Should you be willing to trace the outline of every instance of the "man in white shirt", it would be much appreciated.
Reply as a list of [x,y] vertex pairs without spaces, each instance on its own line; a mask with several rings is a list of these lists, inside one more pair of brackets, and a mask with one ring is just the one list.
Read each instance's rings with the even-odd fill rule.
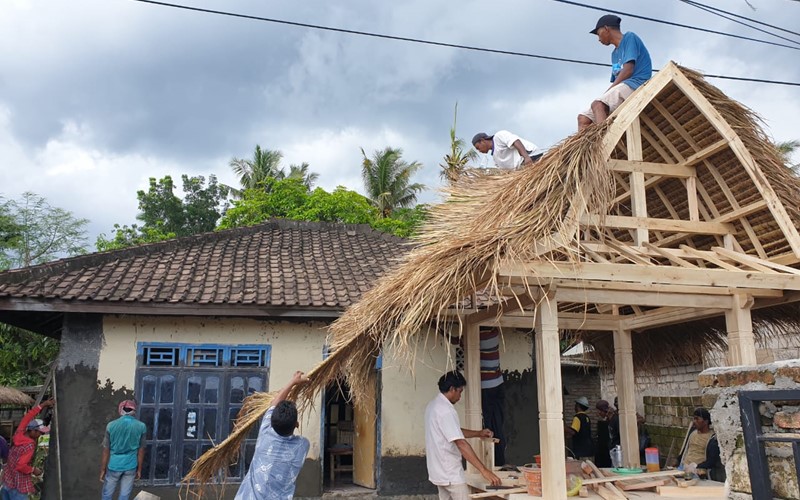
[[452,371],[443,375],[438,382],[439,393],[427,406],[425,412],[426,461],[430,481],[438,487],[439,500],[469,500],[469,493],[461,460],[462,456],[479,471],[489,484],[499,486],[502,480],[481,462],[465,438],[492,437],[493,433],[488,428],[478,431],[461,428],[454,405],[460,400],[466,381],[463,375],[457,371]]
[[543,153],[536,145],[506,130],[500,130],[491,136],[482,132],[475,135],[471,141],[476,150],[484,154],[491,152],[495,164],[498,168],[511,169],[515,169],[521,166],[527,166],[531,165],[541,157]]

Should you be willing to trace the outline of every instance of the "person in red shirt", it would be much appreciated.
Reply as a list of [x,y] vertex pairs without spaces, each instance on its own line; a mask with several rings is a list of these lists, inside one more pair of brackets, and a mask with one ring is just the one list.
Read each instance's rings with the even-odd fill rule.
[[25,414],[12,438],[12,445],[2,479],[3,485],[0,495],[0,500],[25,500],[36,491],[31,480],[31,475],[39,475],[43,472],[36,467],[32,466],[38,440],[43,434],[49,433],[49,428],[40,420],[34,418],[45,408],[54,407],[54,400],[50,399],[33,408]]

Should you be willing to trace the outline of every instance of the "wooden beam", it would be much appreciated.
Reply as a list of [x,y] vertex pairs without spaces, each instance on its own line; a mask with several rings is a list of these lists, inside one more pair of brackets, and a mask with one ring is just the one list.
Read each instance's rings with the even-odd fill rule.
[[729,309],[711,309],[703,308],[699,309],[687,308],[664,308],[650,311],[640,315],[627,319],[621,321],[621,328],[633,331],[643,331],[649,329],[683,323],[691,321],[721,316]]
[[725,149],[730,145],[728,139],[721,139],[685,159],[684,164],[690,166],[702,161],[706,158]]
[[657,218],[614,216],[610,215],[602,216],[594,214],[587,214],[580,218],[580,223],[585,226],[606,227],[629,229],[645,228],[651,230],[657,230],[669,232],[678,232],[699,234],[724,235],[734,232],[734,227],[729,224],[723,223],[666,219]]
[[750,255],[739,252],[734,252],[728,249],[720,247],[712,247],[712,251],[730,259],[758,270],[769,271],[773,270],[791,274],[796,274],[800,275],[800,270],[795,268],[790,267],[775,263],[768,260],[759,259]]
[[694,167],[688,167],[682,164],[673,164],[628,160],[610,159],[607,164],[611,170],[617,172],[624,172],[631,173],[636,172],[651,175],[658,175],[667,178],[687,178],[696,176],[696,171]]
[[[465,428],[475,430],[482,429],[482,412],[480,374],[480,339],[479,324],[466,322],[463,347],[465,354],[465,376],[467,384],[464,390],[465,404]],[[476,437],[468,440],[478,456],[482,456],[482,441]],[[478,474],[478,470],[468,463],[468,472]]]
[[[469,323],[479,324],[483,322],[497,317],[506,312],[514,311],[532,304],[534,300],[528,293],[513,296],[502,302],[493,305],[486,308],[470,314],[465,317],[465,321]],[[540,289],[537,287],[530,291],[535,294]]]
[[[586,330],[613,331],[619,327],[619,316],[604,314],[559,312],[559,328],[566,330]],[[516,314],[514,315],[505,315],[498,319],[490,323],[484,323],[484,325],[499,326],[509,328],[517,328],[534,330],[535,326],[535,318],[533,314],[524,315]]]
[[685,186],[686,188],[689,217],[689,221],[700,221],[699,212],[699,205],[697,193],[697,177],[690,177],[685,180]]
[[712,221],[715,222],[724,222],[722,223],[732,222],[738,220],[762,209],[767,208],[767,204],[765,200],[760,200],[750,204],[719,216]]
[[[632,216],[641,218],[648,217],[646,201],[645,181],[643,172],[631,172],[630,177],[630,184],[632,207]],[[643,161],[641,129],[640,128],[640,122],[638,118],[633,119],[630,126],[626,132],[626,137],[627,155],[628,159],[635,161]],[[636,246],[640,246],[649,241],[649,232],[647,227],[639,227],[634,229],[634,242]]]
[[733,307],[726,312],[725,316],[728,335],[729,354],[728,358],[730,366],[736,366],[743,365],[752,366],[757,364],[755,345],[755,341],[752,327],[751,308],[753,304],[753,298],[745,295],[737,295],[732,298]]
[[632,351],[631,330],[616,330],[613,335],[615,359],[615,381],[620,404],[619,427],[625,467],[636,468],[640,466],[639,446],[635,404],[635,384]]
[[686,76],[677,71],[672,79],[681,90],[698,108],[715,128],[719,131],[722,136],[730,139],[730,147],[769,206],[773,216],[795,254],[800,258],[800,234],[788,214],[784,206],[771,186],[769,181],[759,167],[739,136],[720,114],[697,89],[691,83]]
[[679,256],[678,256],[673,253],[649,243],[644,246],[659,255],[667,259],[674,264],[684,267],[691,268],[696,268],[697,266]]
[[565,446],[560,355],[560,343],[557,304],[554,294],[550,294],[539,303],[536,312],[535,352],[539,411],[540,444],[542,461],[542,497],[549,499],[566,499],[566,487]]
[[729,295],[711,295],[700,293],[677,293],[656,291],[652,292],[647,292],[640,290],[633,291],[611,290],[598,290],[558,287],[557,296],[559,302],[569,302],[618,305],[633,305],[651,307],[679,307],[702,308],[723,308],[730,307]]
[[800,290],[800,276],[724,270],[718,269],[688,269],[675,267],[653,266],[639,266],[626,264],[586,263],[531,262],[527,263],[504,265],[498,275],[509,280],[509,285],[517,282],[546,285],[557,279],[624,281],[640,283],[654,283],[710,286],[715,287],[735,287]]

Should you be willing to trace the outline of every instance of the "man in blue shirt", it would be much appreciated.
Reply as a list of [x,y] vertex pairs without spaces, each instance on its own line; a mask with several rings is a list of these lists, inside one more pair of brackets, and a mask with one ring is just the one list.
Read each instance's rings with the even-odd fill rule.
[[294,434],[295,428],[299,427],[297,407],[294,402],[285,400],[294,386],[309,381],[302,371],[297,371],[287,385],[279,391],[262,420],[254,454],[248,471],[236,495],[234,500],[291,500],[294,494],[296,481],[304,462],[310,446],[308,439]]
[[611,57],[612,66],[611,79],[612,84],[602,96],[592,102],[590,109],[578,114],[578,126],[580,130],[593,123],[601,123],[626,99],[640,86],[652,76],[652,65],[649,53],[641,40],[635,33],[629,32],[623,34],[620,30],[621,19],[616,15],[606,14],[599,19],[594,30],[589,33],[597,34],[599,42],[606,46],[615,45]]
[[111,422],[107,425],[103,443],[103,450],[101,464],[100,481],[104,484],[102,492],[102,500],[112,500],[113,496],[118,485],[120,489],[119,500],[128,500],[134,485],[134,480],[140,478],[144,458],[145,446],[146,425],[135,418],[136,404],[134,400],[124,400],[118,406],[119,418]]

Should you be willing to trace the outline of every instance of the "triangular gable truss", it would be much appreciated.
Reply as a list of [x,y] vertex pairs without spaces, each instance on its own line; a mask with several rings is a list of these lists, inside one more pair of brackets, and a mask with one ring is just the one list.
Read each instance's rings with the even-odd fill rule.
[[535,329],[540,434],[543,462],[543,493],[545,498],[565,498],[563,422],[559,348],[560,330],[612,331],[624,455],[627,467],[639,466],[633,377],[632,334],[654,328],[724,315],[728,332],[729,364],[756,363],[751,311],[755,307],[800,300],[800,270],[790,266],[800,263],[800,236],[785,206],[742,138],[681,69],[671,62],[616,110],[603,144],[610,175],[614,176],[618,190],[608,213],[588,213],[577,198],[570,207],[568,230],[535,247],[537,260],[502,266],[495,278],[507,299],[487,309],[463,315],[467,361],[467,425],[480,425],[478,326],[490,324]]

